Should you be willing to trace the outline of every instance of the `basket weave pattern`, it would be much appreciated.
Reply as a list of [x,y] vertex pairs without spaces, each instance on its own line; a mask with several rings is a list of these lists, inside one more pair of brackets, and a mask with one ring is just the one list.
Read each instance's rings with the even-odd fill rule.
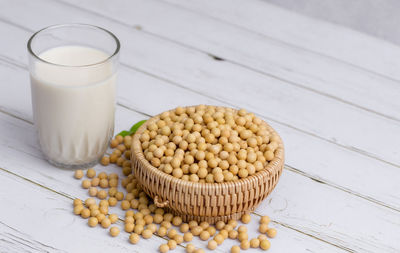
[[[198,183],[181,180],[163,172],[154,167],[145,159],[139,138],[141,134],[150,123],[158,120],[160,116],[155,116],[142,125],[138,130],[133,139],[131,156],[132,166],[135,175],[145,192],[154,199],[155,204],[160,207],[165,207],[171,212],[182,217],[184,221],[194,220],[214,223],[220,220],[226,221],[230,219],[236,219],[240,218],[242,214],[253,211],[268,195],[273,190],[277,183],[282,172],[284,164],[284,148],[281,139],[279,139],[279,145],[275,153],[275,157],[264,169],[249,177],[232,182],[214,183]],[[275,130],[263,121],[269,131],[276,134]]]

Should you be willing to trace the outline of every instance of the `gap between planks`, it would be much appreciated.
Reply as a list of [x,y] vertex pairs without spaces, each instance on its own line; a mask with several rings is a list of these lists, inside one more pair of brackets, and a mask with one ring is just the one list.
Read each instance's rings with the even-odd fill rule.
[[[68,199],[73,200],[76,198],[64,192],[59,192],[48,187],[44,185],[38,183],[28,178],[22,176],[6,169],[0,167],[0,170],[19,178],[31,183],[37,186],[45,189],[52,192],[57,194]],[[162,237],[155,233],[154,235],[166,241],[168,241],[166,238]],[[122,222],[124,222],[124,219],[119,217],[118,216],[118,220]],[[179,244],[177,245],[182,248],[187,248],[183,245]],[[280,224],[279,222],[278,224]],[[305,234],[304,232],[303,234]],[[336,246],[335,244],[334,246]],[[338,247],[340,247],[339,245]]]
[[[350,252],[355,252],[355,251],[349,248],[339,245],[333,243],[322,239],[310,234],[295,228],[285,223],[284,223],[271,219],[272,222],[304,235],[338,248],[345,251]],[[45,189],[54,193],[68,199],[73,200],[76,198],[66,193],[57,191],[50,188],[44,185],[38,183],[28,178],[22,176],[6,169],[0,167],[0,170],[7,173],[26,181],[44,189]],[[253,215],[260,217],[262,217],[263,216],[255,212],[252,212]],[[156,236],[162,239],[167,241],[167,239],[163,237],[161,237],[156,234],[153,234]],[[186,246],[184,245],[178,244],[178,246],[182,248],[186,248]],[[124,222],[124,219],[118,217],[119,221]]]
[[[287,224],[271,220],[274,222],[282,226],[293,230],[308,236],[315,239],[326,243],[341,249],[345,251],[352,252],[356,252],[355,250],[342,246],[334,244],[330,242],[317,237],[313,235],[302,231],[298,229],[294,228]],[[261,215],[256,214],[256,215],[261,217]]]
[[[126,27],[135,29],[143,33],[178,45],[188,49],[203,53],[208,56],[217,61],[226,61],[232,64],[257,73],[286,83],[293,86],[310,91],[321,96],[324,96],[356,108],[375,114],[379,116],[396,122],[400,122],[400,119],[374,110],[354,103],[336,96],[306,86],[300,83],[294,82],[278,76],[252,67],[233,60],[218,56],[202,49],[178,41],[152,32],[144,30],[139,26],[134,26],[119,20],[95,11],[84,8],[71,3],[66,2],[62,0],[52,0],[54,1],[92,14],[114,22]],[[260,35],[264,37],[291,47],[313,53],[317,55],[332,59],[338,62],[342,62],[349,65],[370,73],[378,75],[382,77],[400,84],[400,81],[374,72],[338,59],[308,50],[304,48],[291,45],[278,40],[272,39],[265,35]],[[244,29],[239,26],[229,23],[223,21],[204,14],[195,12],[189,9],[161,0],[163,2],[169,5],[200,15],[208,17],[220,22],[254,33],[254,31]]]
[[[164,3],[186,11],[212,19],[218,22],[226,24],[234,27],[241,30],[256,34],[265,38],[272,41],[285,45],[289,47],[294,48],[308,52],[318,56],[330,59],[347,65],[376,75],[389,80],[400,83],[400,80],[395,78],[372,70],[338,58],[307,48],[297,45],[288,42],[271,36],[265,34],[246,27],[228,21],[208,14],[204,12],[200,11],[196,11],[185,6],[174,3],[167,0],[156,0]],[[322,22],[326,22],[326,21],[315,19]],[[282,8],[277,6],[276,6],[276,8]],[[341,27],[343,26],[337,25]],[[59,0],[57,1],[63,1]]]
[[[311,250],[308,248],[310,245],[314,245],[319,248],[322,249],[327,252],[333,252],[336,247],[329,244],[327,245],[324,243],[318,240],[314,240],[314,238],[306,236],[303,234],[283,226],[281,227],[282,231],[281,235],[285,234],[290,236],[291,235],[292,235],[289,239],[293,241],[294,238],[294,242],[299,249],[304,249],[301,251],[308,252],[320,252],[317,250],[318,251]],[[258,235],[257,231],[254,230],[258,227],[258,219],[253,219],[257,217],[253,217],[252,223],[248,224],[248,229],[252,228],[254,229],[248,232],[250,232],[252,237]],[[274,247],[273,252],[275,249],[278,250],[282,247],[285,248],[291,248],[296,249],[296,247],[290,246],[289,245],[285,246],[285,241],[284,237],[277,240],[278,244],[276,249],[274,243]],[[21,183],[25,182],[26,181],[22,179],[9,174],[9,173],[1,171],[0,169],[1,174]],[[66,211],[70,210],[70,207],[68,207],[68,202],[69,204],[71,203],[69,199],[59,198],[53,198],[59,195],[57,194],[53,197],[52,197],[48,199],[53,199],[64,200],[63,202],[67,204],[62,208]],[[237,244],[237,242],[233,241],[229,241],[231,242],[227,242],[229,246],[225,244],[221,246],[223,251],[217,249],[218,252],[224,252],[228,251],[228,250],[232,244]],[[204,247],[207,245],[206,243],[197,238],[195,238],[194,244],[197,246],[202,245],[200,246]],[[42,194],[41,196],[45,196],[46,192],[48,192],[47,197],[49,193],[52,193],[45,190],[41,190]],[[28,235],[31,233],[35,234],[35,231],[31,227]],[[300,242],[297,241],[302,239],[300,238],[305,238],[304,245]],[[71,212],[69,212],[71,216],[70,217],[75,219],[75,215],[71,214]],[[39,189],[43,189],[35,185],[30,187],[36,187]],[[338,248],[337,247],[338,251],[342,252],[343,250]],[[41,211],[45,212],[47,208],[43,209],[42,207],[43,210]],[[77,181],[71,177],[70,179],[74,181]],[[277,223],[276,226],[282,226]],[[23,227],[20,227],[19,230],[23,229]],[[91,238],[95,240],[95,237]],[[328,250],[330,247],[331,251]],[[124,215],[120,213],[120,215],[122,215],[123,216]],[[120,243],[122,247],[123,246],[120,242],[119,245]],[[0,235],[0,239],[1,241],[1,237]],[[158,237],[157,240],[159,240]],[[99,238],[98,236],[97,239]],[[141,246],[140,244],[139,247]]]
[[[308,173],[304,172],[289,165],[285,164],[285,169],[287,169],[315,181],[337,189],[348,193],[366,200],[385,207],[396,211],[400,212],[400,208],[395,207],[378,200],[359,193],[353,191],[349,189],[328,181],[327,180],[323,180]],[[396,167],[400,167],[400,166],[369,155],[357,149],[345,146],[323,138],[319,136],[305,131],[287,124],[265,116],[255,113],[256,115],[269,120],[270,121],[289,127],[293,129],[320,139],[342,147],[362,154],[386,163]],[[166,82],[170,84],[201,95],[223,103],[233,107],[238,108],[235,105],[225,101],[183,86],[178,83],[172,81],[155,75],[128,65],[122,63],[120,64],[126,67],[138,71],[142,73]],[[132,108],[122,103],[118,102],[117,101],[117,105],[129,110],[143,115],[149,117],[153,116],[134,108]],[[7,58],[6,62],[23,69],[28,70],[27,66],[21,63],[11,59]],[[34,123],[30,121],[6,111],[6,110],[0,108],[0,112],[8,115],[31,124]],[[0,56],[0,61],[2,61],[4,57]],[[26,29],[26,30],[31,32],[30,30]]]
[[[284,168],[293,172],[301,175],[310,179],[314,181],[337,189],[348,193],[374,203],[396,211],[400,212],[400,209],[389,205],[383,202],[367,196],[353,191],[347,188],[343,187],[340,186],[336,184],[312,175],[301,170],[295,168],[289,165],[285,164]],[[129,110],[150,118],[150,117],[154,117],[151,115],[136,109],[134,109],[119,102],[117,102],[117,105]],[[0,109],[0,113],[3,113],[7,115],[26,122],[32,125],[33,125],[33,122],[20,117],[13,114],[4,110]],[[27,67],[23,67],[24,70]],[[255,214],[260,216],[260,215],[255,213]],[[20,65],[16,65],[19,66],[20,68]]]
[[[359,149],[351,146],[347,146],[325,138],[313,133],[296,127],[286,123],[269,117],[258,113],[254,113],[257,115],[270,121],[278,124],[283,125],[292,129],[319,139],[338,146],[361,154],[392,166],[400,168],[400,165],[392,162],[387,161],[379,157],[364,150]],[[193,92],[216,101],[221,102],[232,107],[237,108],[237,106],[231,103],[196,90],[185,86],[173,81],[166,78],[161,77],[138,68],[124,63],[121,63],[122,66],[138,71],[142,73],[166,82],[171,85]],[[9,21],[6,21],[0,17],[0,21],[6,22],[8,24],[24,30],[28,32],[33,33],[34,31],[26,27],[22,27],[22,26]],[[0,58],[6,58],[8,62],[17,66],[21,67],[21,63],[13,60],[0,56]],[[81,10],[81,8],[77,6],[71,4],[56,0],[53,1],[59,2],[68,6],[71,6],[76,9]],[[83,9],[83,11],[91,13],[98,16],[102,17],[104,16],[95,12]],[[105,16],[104,18],[110,20],[114,22],[121,23]],[[123,25],[132,28],[133,27],[125,24]],[[207,53],[208,57],[211,55]],[[25,65],[23,68],[27,69]]]
[[308,173],[304,172],[289,165],[285,164],[284,167],[285,169],[304,176],[318,183],[320,183],[337,189],[346,192],[350,194],[366,200],[385,207],[392,210],[399,212],[400,212],[400,208],[395,207],[387,204],[383,202],[365,195],[355,192],[350,189],[336,184],[312,175]]

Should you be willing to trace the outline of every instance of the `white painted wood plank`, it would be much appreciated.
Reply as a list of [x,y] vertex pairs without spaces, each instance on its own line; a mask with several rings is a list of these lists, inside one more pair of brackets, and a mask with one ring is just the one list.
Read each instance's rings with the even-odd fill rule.
[[[398,168],[335,145],[307,135],[281,124],[274,123],[273,125],[285,140],[286,154],[286,163],[307,176],[320,180],[333,186],[382,204],[397,210],[400,210],[400,201],[398,197],[400,190],[397,183],[400,179]],[[178,105],[205,104],[227,105],[220,102],[172,85],[167,82],[148,76],[136,71],[122,67],[120,73],[118,91],[118,100],[120,104],[153,115],[157,114],[169,108],[173,108]],[[0,107],[23,118],[30,119],[31,112],[28,75],[11,64],[9,67],[0,68],[0,89],[8,92],[0,92]],[[139,94],[152,94],[153,99]],[[23,37],[18,33],[16,29],[13,34]],[[126,123],[125,128],[129,128],[130,121]],[[384,180],[386,184],[375,184]],[[380,168],[380,173],[376,173],[376,168]],[[29,33],[25,32],[27,38]],[[372,189],[371,185],[376,185]]]
[[[131,245],[128,241],[128,235],[124,231],[116,238],[112,238],[107,234],[107,230],[100,228],[89,228],[85,220],[73,215],[71,200],[66,198],[62,198],[57,194],[38,186],[34,185],[0,170],[2,204],[7,207],[0,210],[0,252],[89,252],[155,252],[159,242],[154,238],[147,240],[141,239],[137,245]],[[298,252],[308,252],[312,251],[325,252],[344,252],[332,246],[317,241],[299,233],[295,233],[279,224],[273,224],[279,231],[278,237],[272,240],[271,252],[279,252],[283,250],[294,250]],[[228,239],[216,252],[226,252],[230,246],[238,243]],[[250,236],[256,236],[253,230],[258,226],[255,219],[249,226]],[[11,190],[22,194],[3,194]],[[177,247],[176,252],[185,252],[182,248]],[[205,242],[196,242],[195,245],[200,246]],[[292,234],[295,234],[294,240],[290,240]],[[116,226],[122,226],[119,222]]]
[[[65,170],[60,170],[53,167],[44,161],[41,153],[38,147],[32,125],[0,114],[8,120],[7,122],[0,121],[0,131],[2,134],[0,138],[9,137],[6,140],[0,141],[1,145],[12,149],[7,151],[1,150],[3,156],[0,156],[0,161],[0,166],[40,184],[50,188],[64,195],[72,197],[78,197],[83,199],[88,197],[86,191],[81,189],[77,180],[72,178],[72,172]],[[12,107],[16,104],[23,107],[21,115],[25,115],[30,114],[30,95],[28,89],[20,89],[17,84],[28,84],[28,76],[25,71],[19,68],[9,68],[4,73],[0,72],[2,77],[9,77],[0,82],[10,86],[1,86],[0,90],[6,90],[6,87],[16,87],[7,91],[8,95],[16,99],[13,103],[5,106],[1,105],[6,108],[8,106]],[[310,250],[321,252],[326,251],[330,252],[340,250],[335,247],[328,246],[323,243],[290,229],[277,225],[281,237],[275,241],[278,242],[273,246],[278,250],[286,249],[288,246],[287,242],[292,241],[289,245],[294,249],[307,251]],[[127,128],[134,122],[143,119],[143,115],[118,107],[116,117],[116,132]],[[110,166],[106,169],[101,166],[96,166],[96,170],[101,171],[113,172],[121,175],[121,170],[115,166]],[[112,212],[116,213],[123,218],[123,211],[114,208]],[[227,243],[224,243],[225,247],[231,246],[235,243],[232,241]],[[196,245],[201,245],[206,246],[204,242],[196,240]],[[256,224],[252,225],[252,231],[256,231]],[[181,97],[186,97],[182,93]]]
[[217,99],[226,101],[233,105],[244,107],[276,121],[283,122],[293,127],[350,149],[357,150],[372,157],[385,160],[398,166],[400,162],[396,144],[400,141],[399,129],[400,123],[379,117],[372,113],[367,112],[300,88],[291,86],[286,83],[246,69],[228,62],[215,61],[203,53],[193,50],[147,35],[98,16],[55,2],[42,0],[34,2],[15,1],[1,7],[1,16],[19,24],[27,26],[31,29],[37,29],[50,23],[80,22],[93,23],[106,27],[115,32],[120,38],[123,44],[122,62],[126,63],[157,75],[163,78],[177,82],[181,85]]
[[[384,207],[366,202],[363,200],[352,195],[341,192],[335,191],[330,187],[323,184],[316,186],[314,181],[292,173],[285,173],[281,180],[274,191],[269,197],[268,201],[262,203],[258,208],[268,213],[273,213],[283,223],[293,224],[298,229],[322,239],[358,252],[398,252],[400,245],[400,214],[396,211],[389,211]],[[386,213],[382,216],[382,212]]]
[[[60,198],[60,195],[33,184],[0,170],[0,193],[2,204],[0,211],[0,252],[89,252],[146,252],[150,251],[155,252],[161,239],[142,240],[136,245],[131,245],[128,241],[129,235],[124,232],[114,239],[108,235],[108,230],[99,227],[91,228],[87,225],[87,220],[78,217],[73,214],[72,200],[64,197]],[[121,222],[116,225],[122,227]]]
[[398,70],[400,67],[400,47],[391,43],[345,27],[296,13],[279,7],[261,0],[252,0],[248,1],[236,0],[222,0],[216,1],[208,0],[204,1],[194,0],[163,0],[194,11],[237,26],[266,36],[269,38],[314,52],[347,62],[349,63],[395,79],[400,80],[400,74]]
[[[396,244],[399,234],[390,232],[399,230],[399,225],[393,221],[400,218],[400,213],[380,206],[372,205],[366,201],[306,178],[290,171],[285,171],[276,191],[263,203],[262,207],[258,208],[257,213],[266,214],[270,212],[273,219],[290,227],[294,227],[300,231],[304,231],[313,236],[327,241],[340,247],[356,250],[373,251],[385,251],[389,252],[400,249]],[[5,115],[0,114],[0,130],[1,134],[0,139],[0,167],[22,176],[30,180],[46,186],[60,193],[80,197],[85,194],[79,187],[77,180],[73,179],[71,171],[56,169],[43,160],[39,150],[34,144],[35,137],[32,125]],[[293,244],[288,242],[293,237],[287,234],[287,238],[282,239],[282,246]],[[113,168],[108,167],[109,172],[114,172]],[[323,211],[323,215],[318,215],[318,211]],[[286,251],[287,248],[276,249]],[[375,219],[370,219],[369,213]],[[370,230],[364,230],[367,225]],[[373,246],[368,242],[374,241]],[[364,219],[369,219],[366,223]],[[336,213],[340,210],[341,214]]]
[[[278,221],[317,237],[321,237],[331,243],[353,249],[373,250],[370,245],[364,245],[364,240],[369,241],[373,235],[368,231],[360,235],[359,227],[360,219],[355,219],[350,222],[342,218],[358,214],[366,211],[380,217],[374,224],[369,223],[372,229],[378,231],[382,228],[382,232],[387,241],[382,238],[376,238],[377,249],[391,250],[391,240],[395,239],[386,236],[385,231],[393,231],[398,228],[385,218],[392,216],[391,221],[399,217],[399,213],[386,208],[374,206],[370,203],[327,186],[298,175],[286,170],[279,185],[286,181],[285,186],[277,188],[278,198],[273,196],[264,204],[271,203],[256,210],[261,214],[268,214],[267,210],[274,214],[273,218]],[[81,190],[69,171],[55,169],[44,161],[36,144],[32,125],[4,115],[0,125],[0,149],[0,166],[15,173],[69,196],[77,196],[82,198],[86,195]],[[117,120],[117,130],[121,121],[126,126],[130,122],[135,122],[144,116],[127,111],[122,114],[123,110],[118,107]],[[321,192],[329,197],[330,203],[323,203],[327,210],[323,210],[326,216],[316,217],[315,214],[320,208],[319,204],[324,198]],[[346,228],[342,238],[335,235],[339,232],[323,226],[330,221],[337,229]],[[292,186],[301,186],[304,191],[314,193],[310,198],[310,194],[294,195],[299,189]],[[352,206],[344,211],[343,216],[336,218],[335,212],[344,206]],[[287,203],[288,208],[277,211],[282,203]],[[9,76],[17,77],[22,75],[9,71]],[[113,172],[118,171],[115,167],[110,167],[108,171]],[[310,205],[306,207],[299,205],[304,203]],[[21,93],[14,93],[17,98]],[[350,239],[344,241],[343,236]],[[283,218],[279,217],[283,212]],[[386,243],[388,247],[381,245]],[[274,204],[278,202],[278,207]]]
[[[263,36],[214,19],[203,15],[198,14],[155,0],[119,0],[111,2],[106,0],[70,0],[66,2],[73,2],[76,6],[83,7],[91,11],[95,11],[110,18],[118,20],[130,26],[140,25],[142,30],[215,55],[278,78],[293,84],[339,100],[367,110],[375,112],[400,121],[400,103],[397,97],[400,93],[400,87],[398,82],[342,62],[282,43],[270,39]],[[157,15],[147,15],[147,13],[157,13]],[[181,5],[186,5],[184,0]],[[371,56],[371,61],[375,60]]]
[[[43,157],[36,143],[36,138],[32,125],[22,121],[0,113],[0,146],[0,168],[10,171],[38,184],[45,186],[59,193],[72,198],[77,197],[84,199],[88,197],[87,190],[83,190],[80,186],[79,181],[72,177],[72,172],[68,170],[62,170],[55,168],[42,159]],[[279,231],[280,237],[273,242],[277,241],[274,247],[277,251],[296,250],[307,252],[309,250],[321,252],[322,251],[341,251],[337,248],[329,245],[305,235],[279,225],[275,224]],[[117,117],[117,129],[121,129],[119,122],[134,122],[143,119],[143,115],[128,111],[124,112],[123,108],[118,107],[118,115],[125,114],[124,117]],[[122,179],[123,176],[120,169],[115,166],[110,166],[106,167],[100,166],[96,166],[97,171],[105,171],[108,173],[118,173]],[[256,236],[257,225],[254,221],[249,227],[252,236]],[[111,213],[117,213],[121,218],[124,217],[123,211],[118,208],[111,208]],[[198,245],[205,246],[205,242],[198,240],[193,241]],[[233,241],[224,243],[225,247],[231,246],[236,243]],[[155,237],[157,245],[161,244],[159,239]],[[266,214],[261,209],[260,214]],[[253,218],[258,217],[253,214]],[[46,207],[51,206],[47,203]]]

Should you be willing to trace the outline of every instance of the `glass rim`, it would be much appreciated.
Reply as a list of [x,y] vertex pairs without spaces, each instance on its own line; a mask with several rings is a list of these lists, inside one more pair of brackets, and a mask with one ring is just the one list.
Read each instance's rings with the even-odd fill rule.
[[[73,68],[87,67],[91,67],[103,64],[107,62],[113,58],[119,53],[120,49],[120,42],[119,40],[113,33],[106,29],[95,25],[80,23],[67,23],[65,24],[58,24],[45,27],[39,30],[32,35],[29,39],[27,43],[27,48],[29,53],[38,60],[47,64],[49,64],[55,66]],[[114,40],[116,44],[116,47],[114,52],[109,56],[105,59],[101,61],[89,64],[79,65],[67,65],[54,63],[46,60],[40,57],[33,51],[31,46],[32,42],[38,34],[44,31],[57,28],[67,27],[69,26],[84,27],[88,27],[97,29],[102,31],[110,35]]]

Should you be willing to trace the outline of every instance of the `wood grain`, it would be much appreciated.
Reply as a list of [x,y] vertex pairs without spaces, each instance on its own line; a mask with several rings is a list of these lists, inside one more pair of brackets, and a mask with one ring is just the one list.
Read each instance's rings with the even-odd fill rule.
[[[0,132],[11,138],[2,143],[1,145],[12,149],[3,153],[4,157],[0,159],[8,162],[1,162],[0,166],[24,178],[58,193],[66,197],[72,198],[77,197],[84,198],[88,197],[87,193],[80,188],[76,180],[72,178],[72,173],[68,171],[56,169],[43,160],[42,154],[37,146],[36,139],[31,123],[20,121],[1,114],[8,118],[10,122],[0,124],[4,128],[0,128]],[[28,89],[19,89],[18,84],[28,84],[28,76],[25,69],[9,65],[11,68],[7,70],[3,76],[8,78],[2,84],[8,84],[8,87],[15,87],[7,93],[14,98],[19,97],[18,101],[22,111],[18,115],[25,115],[30,114],[30,95]],[[284,226],[277,224],[280,231],[283,230],[282,241],[279,241],[279,247],[284,249],[289,237],[294,242],[290,245],[305,249],[314,248],[323,251],[338,251],[340,248],[327,246],[322,242],[313,242],[318,240],[293,230],[288,225]],[[119,106],[116,115],[116,131],[129,128],[132,123],[144,118],[146,116],[131,111]],[[115,172],[121,174],[121,170],[115,166],[107,167],[107,173]],[[6,130],[12,130],[16,133],[24,133],[19,135],[16,139],[12,137],[16,134],[6,132]],[[115,212],[122,218],[124,217],[121,210],[115,208]],[[99,171],[105,170],[101,165],[95,168]],[[196,240],[196,244],[205,246],[200,240]],[[258,226],[254,223],[252,230],[256,231]],[[25,125],[22,129],[20,124]],[[233,242],[226,245],[233,245]],[[1,89],[6,89],[4,85]],[[21,155],[25,155],[22,160]]]
[[[112,2],[105,0],[100,1],[86,0],[69,0],[68,2],[91,11],[95,11],[109,18],[130,26],[140,25],[143,31],[170,41],[216,56],[222,60],[227,60],[233,63],[283,81],[293,86],[300,87],[374,113],[400,121],[400,104],[396,98],[400,91],[399,82],[384,77],[328,57],[324,57],[295,46],[288,45],[261,35],[215,19],[206,15],[202,15],[155,0],[119,0]],[[157,19],[146,14],[151,12],[157,14]],[[389,106],[382,102],[383,98],[388,99]],[[184,0],[177,4],[188,5]]]
[[204,1],[194,0],[185,1],[177,0],[164,0],[205,16],[211,17],[215,19],[267,37],[280,43],[283,43],[327,57],[344,62],[359,68],[363,68],[367,70],[393,79],[400,80],[400,75],[398,70],[400,66],[400,48],[394,44],[342,26],[306,16],[287,10],[261,0],[252,0],[248,1],[234,0],[226,0],[216,1],[208,0]]
[[[272,211],[271,215],[274,220],[286,226],[313,236],[343,249],[354,250],[369,250],[373,251],[380,250],[390,251],[396,249],[395,242],[395,235],[389,236],[386,231],[394,231],[399,229],[399,224],[393,223],[392,220],[399,217],[399,213],[390,209],[381,206],[373,205],[369,202],[336,189],[307,178],[286,169],[277,188],[278,195],[273,193],[265,204],[269,204],[258,209],[257,214],[268,214],[267,210]],[[2,118],[8,120],[0,124],[0,131],[2,135],[0,141],[0,166],[5,169],[29,179],[36,183],[43,185],[60,193],[71,197],[76,196],[81,197],[78,192],[82,193],[77,184],[71,184],[70,180],[74,182],[69,171],[55,169],[44,161],[39,149],[36,145],[35,136],[32,125],[3,114]],[[374,245],[367,243],[372,240],[370,233],[360,233],[361,225],[365,215],[361,215],[350,219],[354,214],[360,214],[365,212],[372,214],[380,218],[375,218],[373,223],[369,222],[370,229],[377,231],[382,235]],[[144,117],[118,106],[116,121],[118,131],[122,125],[128,125]],[[315,217],[315,213],[321,212],[321,207],[325,216]],[[300,196],[294,193],[300,190],[308,193]],[[313,203],[321,203],[325,198],[321,196],[328,196],[322,206]],[[342,211],[342,216],[337,215],[338,210]],[[323,224],[336,224],[331,227]],[[299,190],[292,186],[300,186]],[[348,238],[348,240],[344,241],[342,237]],[[285,207],[290,204],[290,208]],[[338,237],[338,233],[343,235]],[[15,133],[24,133],[19,135]],[[114,170],[113,166],[110,172]],[[341,228],[345,228],[342,232]]]
[[158,245],[165,241],[160,238],[153,236],[152,240],[141,240],[135,247],[128,242],[129,234],[123,233],[115,239],[108,235],[108,230],[99,227],[91,228],[87,225],[87,220],[81,218],[73,214],[72,200],[33,184],[25,182],[25,180],[8,173],[0,168],[0,194],[2,202],[2,207],[0,210],[0,252],[81,252],[85,251],[94,252],[140,252],[157,251]]
[[[38,0],[33,6],[28,5],[32,2],[16,1],[1,7],[3,11],[2,16],[16,23],[25,25],[32,29],[47,25],[52,22],[63,23],[72,21],[89,23],[94,22],[99,25],[114,31],[119,37],[125,47],[121,58],[122,62],[176,83],[181,86],[219,100],[225,101],[234,106],[245,107],[276,122],[284,123],[291,127],[349,149],[357,151],[379,160],[383,160],[396,166],[400,166],[400,157],[397,152],[395,143],[400,142],[400,124],[396,121],[391,120],[337,101],[304,89],[290,85],[280,80],[272,78],[225,61],[216,61],[205,54],[141,32],[108,19],[56,2],[50,2],[46,0]],[[36,10],[23,12],[13,13],[13,9],[23,5],[25,10]],[[251,98],[244,101],[243,97]],[[35,20],[34,24],[28,20]],[[385,133],[380,135],[376,132]]]
[[[44,160],[40,151],[36,143],[36,138],[32,124],[30,124],[0,113],[0,131],[4,134],[0,138],[0,168],[16,177],[22,178],[41,187],[43,191],[49,191],[54,192],[63,197],[68,199],[69,209],[68,214],[63,216],[69,217],[73,216],[71,202],[73,198],[78,197],[82,199],[89,197],[86,190],[83,190],[80,186],[79,181],[72,177],[72,172],[68,170],[61,170],[53,167]],[[277,250],[290,250],[299,249],[317,251],[340,251],[340,248],[335,247],[291,229],[289,225],[284,226],[275,224],[279,231],[281,237],[278,241],[276,246]],[[118,107],[117,115],[128,113],[125,117],[117,117],[117,130],[122,128],[118,122],[128,121],[136,121],[143,118],[141,114],[136,114],[122,108]],[[108,173],[117,173],[122,177],[121,169],[113,165],[108,167],[96,166],[95,168],[98,172],[105,171]],[[257,216],[253,215],[254,222],[249,228],[252,232],[253,237],[257,235]],[[112,208],[112,213],[116,213],[122,218],[124,217],[122,209],[117,208]],[[18,133],[25,133],[14,138],[11,132]],[[205,246],[205,242],[201,242],[197,239],[195,244]],[[47,208],[56,204],[47,204],[42,207]],[[155,237],[157,246],[162,242]],[[39,199],[41,196],[35,196],[30,199]],[[233,245],[234,241],[226,243],[226,245]],[[104,234],[97,237],[101,239]],[[8,140],[3,138],[9,136]],[[15,207],[15,204],[9,206]],[[126,245],[123,241],[121,244]],[[25,205],[23,201],[20,203]]]
[[[398,168],[383,162],[365,156],[357,152],[333,144],[303,133],[284,124],[272,122],[272,124],[284,138],[286,146],[287,158],[287,164],[297,172],[314,179],[369,200],[386,206],[396,210],[400,210],[400,200],[397,196],[400,192],[397,182],[400,176],[397,172]],[[118,100],[120,105],[150,115],[155,115],[167,109],[182,105],[203,104],[230,105],[175,85],[167,81],[148,75],[126,66],[122,66],[119,77]],[[0,77],[5,89],[12,89],[14,93],[24,92],[24,98],[16,104],[14,102],[15,98],[6,93],[0,94],[2,101],[1,108],[22,118],[30,119],[31,115],[30,97],[28,88],[22,88],[18,85],[25,85],[29,83],[27,74],[21,74],[9,75],[9,69],[17,68],[24,62],[13,62],[9,68],[2,68]],[[11,43],[3,43],[8,56],[17,58],[23,54],[19,53]],[[23,37],[29,37],[29,32],[18,30],[14,29],[14,35],[22,39],[19,46],[23,47]],[[0,22],[0,30],[8,31],[10,26]],[[394,179],[384,184],[376,184],[377,181],[382,182],[388,178]],[[141,96],[137,94],[151,94],[151,99],[147,96]],[[15,87],[8,85],[8,83],[16,83]],[[376,168],[380,168],[380,173],[376,173]],[[335,156],[341,158],[335,160]],[[369,185],[375,185],[374,189]],[[343,174],[348,175],[343,178]],[[315,153],[319,154],[316,158]]]
[[[317,61],[302,49],[296,59],[305,59],[328,66],[332,65],[332,71],[347,71],[349,76],[342,83],[350,83],[359,88],[346,90],[352,96],[362,95],[354,104],[331,97],[292,83],[279,77],[287,73],[271,67],[268,71],[276,72],[277,76],[269,76],[249,65],[262,66],[257,54],[253,59],[242,50],[235,55],[237,44],[225,44],[233,47],[227,49],[222,45],[212,45],[215,41],[202,31],[176,42],[176,36],[181,35],[180,31],[159,31],[156,23],[140,15],[134,19],[128,19],[124,11],[111,19],[95,13],[54,1],[40,0],[34,3],[20,0],[0,3],[0,31],[13,36],[4,36],[0,43],[0,179],[4,175],[27,186],[11,188],[9,183],[5,183],[0,193],[13,207],[26,211],[27,205],[34,214],[21,221],[26,223],[33,217],[37,217],[50,206],[58,206],[57,202],[47,201],[54,195],[56,199],[70,203],[69,198],[87,196],[69,171],[62,171],[55,169],[44,161],[36,142],[31,120],[30,98],[26,68],[25,43],[32,31],[55,22],[78,22],[94,23],[112,30],[123,40],[123,54],[118,91],[117,130],[128,128],[135,121],[176,106],[201,103],[247,107],[267,119],[279,132],[286,142],[288,164],[278,188],[256,213],[250,229],[256,231],[257,215],[271,214],[279,231],[279,237],[273,241],[273,251],[331,252],[336,251],[395,252],[400,250],[398,243],[399,220],[398,155],[396,147],[398,130],[397,120],[389,119],[397,109],[388,109],[384,117],[379,116],[379,110],[399,105],[379,98],[382,104],[376,112],[365,111],[372,106],[362,97],[370,94],[379,80],[391,96],[399,90],[388,85],[386,80],[392,78],[367,74],[373,81],[359,77],[365,70],[356,66],[345,68],[334,59],[326,60],[324,56],[314,55]],[[72,234],[60,234],[67,240],[55,239],[46,233],[41,236],[34,228],[36,223],[26,228],[18,222],[17,218],[11,218],[12,224],[2,223],[0,229],[1,251],[10,252],[28,250],[29,245],[45,252],[45,245],[74,252],[79,251],[63,245],[70,240]],[[161,11],[160,6],[169,12],[206,26],[215,25],[215,31],[225,26],[227,36],[238,29],[232,29],[224,22],[216,22],[197,14],[152,1],[145,2],[135,1],[139,10]],[[300,74],[305,68],[290,77],[316,84],[313,73]],[[282,42],[274,43],[268,40],[283,54],[298,52],[282,46]],[[6,193],[8,188],[21,190],[19,201],[13,201],[14,196]],[[1,217],[14,217],[12,209],[0,209]],[[221,54],[239,58],[243,63],[217,58]],[[158,246],[163,240],[155,237],[148,249]],[[45,224],[42,230],[57,231],[53,224]],[[332,85],[341,80],[328,76],[326,81]],[[132,20],[143,22],[142,27],[132,27]],[[22,201],[26,196],[31,200],[38,199],[39,207],[34,205],[32,201]],[[14,232],[9,227],[27,231],[25,235]],[[225,251],[234,242],[229,242],[220,248]],[[177,21],[173,18],[162,27],[167,27]],[[120,172],[119,168],[111,166],[106,170]],[[103,238],[104,234],[87,239],[92,242],[97,238]],[[61,213],[60,217],[75,217],[71,214]],[[127,241],[115,242],[125,248]],[[368,86],[360,86],[359,80],[366,81]],[[343,92],[329,86],[332,92]],[[186,29],[191,26],[181,25],[179,29]],[[371,88],[368,93],[360,88]],[[103,2],[97,11],[107,5]],[[115,210],[122,217],[124,213]],[[98,170],[106,169],[100,166]]]

